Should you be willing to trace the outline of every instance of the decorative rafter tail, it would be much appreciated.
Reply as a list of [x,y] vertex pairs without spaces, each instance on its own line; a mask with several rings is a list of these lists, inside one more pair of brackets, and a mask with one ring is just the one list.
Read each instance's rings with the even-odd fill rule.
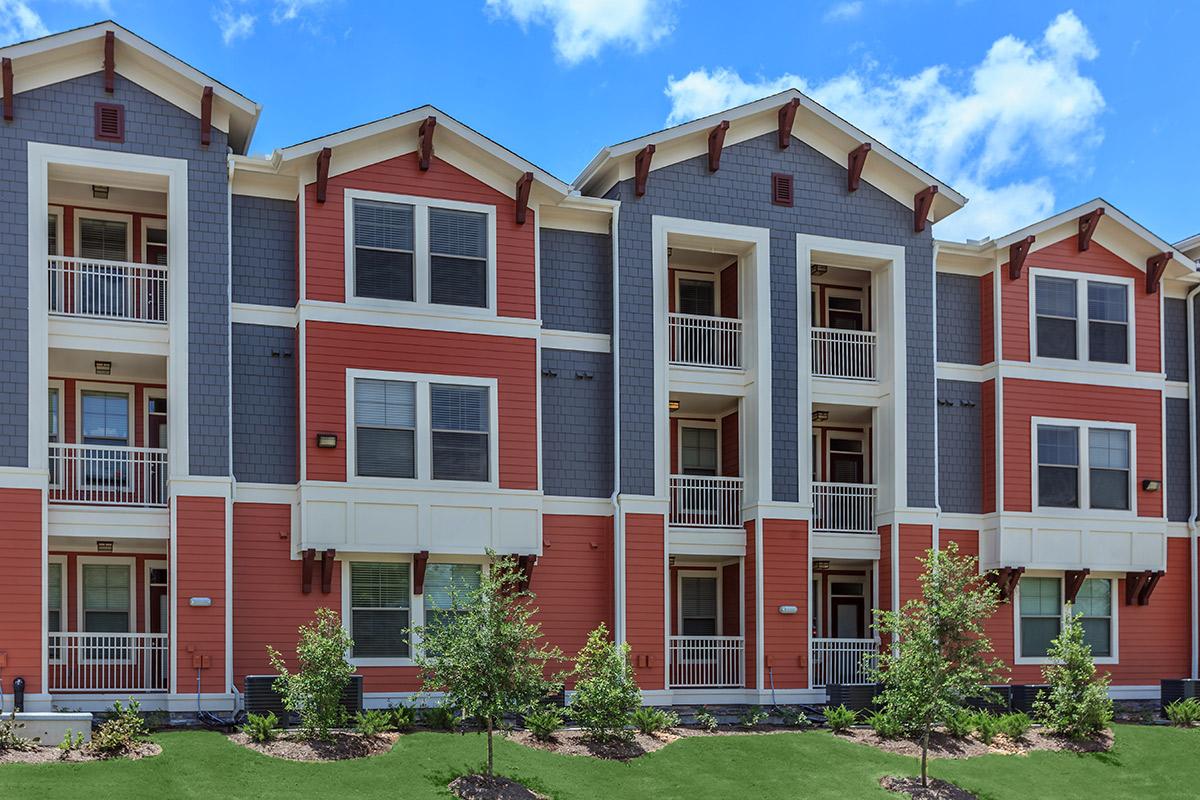
[[1035,236],[1029,235],[1023,239],[1010,245],[1009,256],[1009,276],[1010,280],[1020,280],[1022,272],[1026,259],[1035,240]]

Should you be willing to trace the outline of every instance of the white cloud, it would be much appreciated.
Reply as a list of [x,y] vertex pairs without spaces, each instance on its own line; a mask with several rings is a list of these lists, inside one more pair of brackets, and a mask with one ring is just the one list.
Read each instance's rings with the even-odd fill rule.
[[272,19],[276,23],[298,19],[307,12],[316,11],[329,4],[331,0],[276,0],[275,7],[272,13]]
[[1080,73],[1080,65],[1099,56],[1088,30],[1071,10],[1056,16],[1038,41],[1027,42],[1010,35],[996,40],[980,62],[962,74],[937,64],[905,77],[881,72],[870,66],[816,84],[794,74],[747,80],[731,69],[698,69],[679,79],[670,76],[665,91],[672,104],[667,124],[682,122],[794,86],[971,198],[970,204],[937,227],[939,237],[1002,235],[1050,213],[1056,204],[1048,173],[1068,167],[1088,167],[1087,154],[1103,139],[1099,121],[1106,104],[1095,80]]
[[40,16],[22,0],[0,0],[0,44],[8,44],[40,37],[49,33]]
[[247,12],[235,13],[230,3],[227,2],[213,10],[213,18],[221,30],[223,42],[227,46],[239,39],[248,37],[253,33],[256,21],[256,16]]
[[852,20],[860,17],[863,11],[863,4],[862,0],[848,0],[844,2],[839,2],[829,8],[826,12],[823,18],[826,22],[838,22]]
[[567,64],[575,64],[596,56],[607,44],[621,45],[643,51],[669,35],[673,29],[672,0],[486,0],[487,7],[496,15],[509,15],[520,25],[543,24],[553,27],[555,52]]

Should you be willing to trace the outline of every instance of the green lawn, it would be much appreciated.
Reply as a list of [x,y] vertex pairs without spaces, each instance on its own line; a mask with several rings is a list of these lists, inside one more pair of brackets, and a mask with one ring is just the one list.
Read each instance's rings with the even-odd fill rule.
[[[482,736],[421,733],[403,736],[389,754],[363,760],[323,764],[285,762],[253,753],[209,732],[175,732],[156,736],[165,751],[161,756],[143,761],[80,764],[0,765],[0,797],[75,800],[206,798],[261,800],[315,797],[414,798],[447,797],[446,784],[456,775],[478,766],[484,753]],[[876,785],[880,775],[912,773],[916,761],[842,741],[825,732],[756,736],[687,738],[629,764],[551,754],[500,741],[496,756],[498,770],[558,800],[611,797],[746,800],[750,798],[891,798]],[[1097,799],[1118,797],[1195,798],[1200,781],[1200,730],[1119,726],[1114,751],[1102,754],[1037,753],[1028,757],[987,756],[965,761],[935,761],[932,772],[989,799],[1044,797]]]

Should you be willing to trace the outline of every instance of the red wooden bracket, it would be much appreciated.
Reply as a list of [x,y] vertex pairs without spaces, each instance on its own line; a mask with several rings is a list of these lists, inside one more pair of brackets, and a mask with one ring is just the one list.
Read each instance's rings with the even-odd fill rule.
[[115,42],[115,35],[113,31],[107,31],[105,35],[104,54],[104,84],[105,92],[111,94],[115,92],[115,60],[114,56]]
[[710,172],[714,172],[718,171],[724,142],[729,125],[729,121],[723,120],[710,131],[708,139],[708,168]]
[[418,164],[421,171],[426,171],[430,168],[433,151],[433,137],[437,122],[435,116],[428,116],[419,127],[419,143],[418,154],[419,160]]
[[331,158],[331,148],[325,147],[319,152],[316,163],[316,201],[323,204],[326,200],[329,166]]
[[872,147],[871,143],[867,142],[860,145],[848,153],[848,192],[854,192],[859,188],[862,171],[869,153]]
[[518,568],[522,575],[520,586],[521,591],[527,591],[530,587],[533,573],[538,559],[536,555],[520,555],[518,558]]
[[1023,239],[1010,245],[1009,260],[1009,276],[1010,280],[1019,280],[1028,254],[1035,239],[1034,235],[1029,235]]
[[326,550],[322,553],[321,566],[321,592],[328,595],[331,591],[334,564],[335,550],[331,548]]
[[3,92],[4,97],[3,102],[3,116],[5,121],[12,121],[14,117],[13,76],[12,62],[10,58],[4,57],[0,63],[0,70],[2,70]]
[[302,552],[302,594],[310,594],[312,590],[312,582],[314,565],[316,553],[315,548],[309,548]]
[[202,93],[201,114],[200,143],[204,146],[208,146],[211,142],[211,125],[213,94],[213,86],[205,86]]
[[640,197],[645,194],[648,175],[650,169],[651,161],[656,149],[654,144],[648,144],[635,156],[635,196]]
[[1152,574],[1151,570],[1147,570],[1140,572],[1126,572],[1125,596],[1124,600],[1126,605],[1132,605],[1139,600],[1141,594],[1144,588],[1148,584]]
[[935,197],[938,192],[938,186],[934,185],[930,185],[914,195],[914,232],[923,232],[926,226],[929,212],[932,206]]
[[516,184],[515,224],[524,224],[526,220],[529,198],[534,176],[532,172],[525,172],[518,180]]
[[1144,573],[1147,577],[1138,593],[1136,600],[1137,605],[1142,606],[1148,605],[1152,594],[1158,583],[1166,572],[1162,570],[1152,572],[1148,571]]
[[786,104],[779,109],[778,116],[778,144],[781,149],[786,149],[789,147],[797,108],[800,104],[799,98],[793,98]]
[[1011,600],[1021,577],[1025,570],[1024,567],[1004,567],[990,574],[996,583],[999,590],[999,598],[1000,602],[1007,602]]
[[1079,228],[1078,235],[1078,249],[1080,253],[1088,250],[1095,230],[1101,218],[1105,213],[1105,207],[1099,207],[1079,217],[1078,224]]
[[429,555],[429,551],[425,550],[414,554],[413,559],[413,585],[415,594],[423,594],[424,582]]
[[1153,294],[1157,292],[1163,274],[1172,256],[1171,252],[1162,252],[1149,258],[1146,263],[1147,267],[1146,272],[1146,293]]
[[1086,578],[1090,573],[1090,569],[1086,568],[1076,571],[1067,571],[1065,574],[1065,603],[1074,604],[1076,600],[1078,592]]

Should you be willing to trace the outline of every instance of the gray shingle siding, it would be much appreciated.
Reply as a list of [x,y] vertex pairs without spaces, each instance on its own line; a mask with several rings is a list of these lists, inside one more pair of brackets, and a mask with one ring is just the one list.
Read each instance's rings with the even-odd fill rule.
[[980,280],[974,276],[938,272],[937,277],[937,358],[939,362],[976,365],[980,363],[981,348],[980,337]]
[[1180,398],[1167,398],[1166,403],[1166,467],[1165,486],[1167,494],[1167,516],[1169,521],[1178,522],[1188,521],[1191,511],[1191,473],[1189,448],[1190,440],[1190,429],[1188,423],[1188,400]]
[[[724,148],[719,172],[709,173],[704,155],[651,172],[644,197],[636,198],[631,179],[617,184],[605,196],[621,200],[620,247],[621,470],[623,494],[653,494],[653,445],[653,338],[651,218],[660,215],[770,228],[772,371],[772,491],[774,501],[798,501],[798,379],[795,234],[803,233],[905,246],[909,377],[908,389],[909,505],[932,506],[933,498],[932,238],[930,229],[914,234],[912,210],[865,182],[855,194],[846,190],[846,169],[795,138],[787,150],[779,151],[774,132]],[[794,208],[771,204],[770,183],[773,171],[794,175]]]
[[606,497],[611,495],[613,482],[612,359],[610,354],[549,349],[541,349],[541,363],[543,372],[541,390],[543,415],[542,424],[543,482],[544,494],[557,496]]
[[232,340],[233,380],[233,436],[234,474],[238,481],[249,482],[293,484],[297,482],[297,371],[298,355],[295,351],[295,331],[290,328],[234,323]]
[[938,380],[938,405],[939,497],[942,510],[949,513],[980,513],[982,509],[982,446],[981,387],[978,382]]
[[295,201],[233,194],[231,200],[233,302],[293,307],[297,300],[296,232],[297,216]]
[[543,228],[540,233],[540,292],[541,316],[544,328],[602,334],[611,334],[612,312],[611,237],[607,234]]
[[1168,297],[1163,304],[1164,315],[1163,326],[1165,363],[1167,379],[1174,381],[1188,381],[1187,360],[1187,329],[1186,300]]
[[[188,160],[189,246],[189,414],[191,471],[199,476],[228,474],[227,194],[226,135],[214,128],[210,147],[199,145],[199,120],[118,74],[113,95],[104,92],[101,72],[17,94],[15,98],[15,120],[0,124],[0,190],[6,200],[0,209],[0,350],[0,446],[0,466],[27,466],[28,368],[27,142],[33,141]],[[115,102],[125,106],[125,141],[118,144],[94,139],[94,106],[95,102]]]

